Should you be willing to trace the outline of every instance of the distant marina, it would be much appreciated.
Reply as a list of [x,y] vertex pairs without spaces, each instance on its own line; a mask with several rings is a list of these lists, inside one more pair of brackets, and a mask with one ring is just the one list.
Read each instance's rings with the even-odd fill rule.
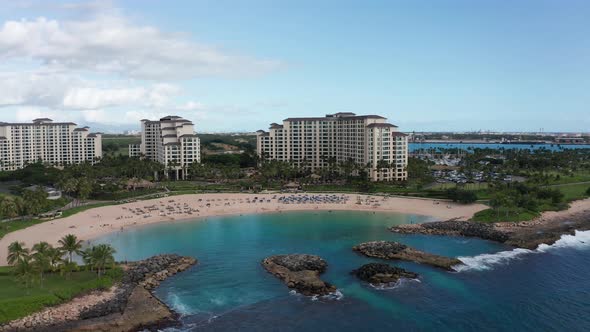
[[479,141],[475,142],[461,141],[429,141],[424,143],[414,142],[408,143],[409,151],[412,152],[423,149],[423,150],[444,149],[459,149],[463,150],[484,149],[527,149],[532,150],[543,149],[555,151],[570,149],[590,149],[590,144],[563,144],[531,142],[524,143],[520,142],[501,143],[493,142],[487,142]]

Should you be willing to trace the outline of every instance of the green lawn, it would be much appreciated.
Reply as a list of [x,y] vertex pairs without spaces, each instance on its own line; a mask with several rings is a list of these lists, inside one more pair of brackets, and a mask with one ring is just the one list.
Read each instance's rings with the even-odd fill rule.
[[587,198],[588,196],[586,192],[590,187],[590,184],[574,184],[562,185],[551,187],[561,191],[565,196],[565,200],[569,202],[570,201]]
[[[590,172],[586,171],[581,171],[577,172],[574,172],[572,176],[570,176],[555,172],[549,173],[553,177],[549,182],[549,184],[568,184],[582,182],[590,182]],[[559,179],[557,179],[553,178],[559,174]]]
[[0,324],[25,316],[40,310],[47,306],[55,305],[66,301],[80,294],[91,290],[108,288],[121,278],[122,274],[122,270],[118,267],[112,270],[108,270],[104,276],[98,279],[96,273],[82,270],[78,272],[74,272],[69,279],[57,273],[50,273],[46,275],[42,285],[37,283],[27,289],[23,284],[19,283],[13,274],[11,267],[0,267]]
[[0,222],[0,239],[4,237],[6,234],[35,225],[46,221],[42,220],[36,219],[31,219],[29,220],[19,220],[4,222]]
[[[488,188],[488,184],[486,183],[467,183],[460,186],[461,189],[466,190],[472,190],[477,191],[484,190]],[[443,190],[455,188],[457,187],[457,183],[437,183],[430,187],[430,189],[439,190]]]
[[70,216],[90,209],[105,206],[113,205],[115,203],[111,202],[102,202],[104,203],[99,203],[86,205],[73,208],[63,211],[62,214],[61,218],[69,217]]
[[472,220],[475,221],[487,223],[502,222],[510,222],[527,221],[537,217],[540,213],[521,209],[510,209],[507,214],[505,209],[501,208],[498,215],[498,211],[493,209],[488,209],[478,212],[473,216]]
[[[6,234],[35,225],[41,223],[49,221],[50,220],[30,219],[23,220],[17,220],[5,222],[0,222],[0,239],[4,237]],[[67,217],[86,210],[98,207],[112,205],[114,204],[111,202],[104,202],[106,203],[101,203],[82,206],[70,209],[63,212],[62,217],[54,219],[52,220],[58,220],[58,219]]]

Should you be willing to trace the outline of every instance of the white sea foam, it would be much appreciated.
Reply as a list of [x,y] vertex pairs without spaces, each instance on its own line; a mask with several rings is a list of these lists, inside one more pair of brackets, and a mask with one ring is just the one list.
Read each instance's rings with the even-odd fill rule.
[[341,291],[337,289],[336,291],[321,297],[324,299],[337,300],[337,301],[341,300],[344,296],[342,292]]
[[458,257],[459,260],[463,262],[463,264],[454,266],[453,269],[458,272],[469,271],[479,271],[492,269],[495,266],[509,263],[511,260],[520,259],[524,256],[530,254],[536,254],[543,253],[562,248],[569,248],[582,249],[590,247],[590,231],[575,231],[574,235],[562,235],[561,238],[551,245],[541,244],[534,250],[518,248],[510,251],[504,251],[491,254],[483,254],[475,256],[465,257]]
[[[338,301],[340,300],[344,297],[343,293],[339,290],[337,288],[337,290],[333,292],[326,295],[318,296],[320,295],[314,295],[310,297],[311,301],[326,300],[334,300]],[[288,294],[298,296],[304,296],[301,294],[296,292],[295,290],[291,290]]]
[[379,290],[390,290],[402,287],[404,285],[411,282],[416,282],[421,283],[420,279],[415,278],[417,279],[400,278],[398,281],[384,284],[377,284],[379,285],[372,284],[368,284],[373,288]]
[[574,235],[570,235],[568,234],[564,235],[552,245],[540,244],[536,250],[540,252],[545,252],[552,249],[563,248],[571,248],[582,249],[590,247],[590,231],[575,231]]
[[176,312],[182,315],[190,314],[190,309],[187,305],[183,303],[177,295],[173,293],[171,293],[168,297],[171,308]]

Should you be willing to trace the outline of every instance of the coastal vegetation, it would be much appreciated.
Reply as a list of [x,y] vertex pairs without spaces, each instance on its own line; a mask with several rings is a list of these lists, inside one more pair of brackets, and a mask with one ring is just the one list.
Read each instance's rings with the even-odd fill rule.
[[[116,265],[114,259],[114,249],[109,245],[101,244],[82,251],[82,242],[74,235],[69,234],[60,239],[58,247],[54,247],[46,242],[39,242],[28,248],[21,242],[14,242],[9,245],[7,260],[10,266],[6,267],[0,267],[0,324],[24,316],[48,306],[64,302],[82,293],[98,289],[108,289],[122,277],[122,269]],[[77,256],[81,257],[85,264],[80,267],[73,259]]]
[[[456,182],[437,177],[441,167],[420,153],[410,156],[407,167],[408,181],[370,182],[367,178],[365,167],[351,161],[339,162],[327,159],[327,166],[312,172],[308,167],[288,162],[260,160],[254,150],[254,140],[249,135],[212,135],[200,138],[208,145],[208,152],[202,155],[202,163],[195,163],[186,168],[187,180],[176,180],[166,176],[168,169],[156,162],[115,153],[107,153],[98,164],[67,165],[60,169],[36,163],[14,172],[0,172],[0,183],[10,183],[10,194],[0,196],[0,219],[23,218],[22,224],[7,222],[0,224],[0,235],[40,222],[34,217],[44,212],[60,210],[70,200],[98,200],[95,204],[61,210],[61,216],[67,216],[91,207],[112,204],[120,201],[170,195],[212,192],[258,192],[264,190],[283,190],[287,184],[309,192],[332,192],[398,195],[451,200],[462,203],[482,202],[489,205],[490,209],[477,214],[473,220],[485,222],[530,220],[544,211],[565,209],[569,202],[587,197],[590,184],[590,149],[566,149],[553,151],[544,149],[471,149],[458,154],[456,149],[436,149],[435,155],[457,155],[460,161],[451,168],[459,174]],[[61,190],[66,198],[54,201],[43,197],[42,189],[31,191],[22,189],[31,185],[52,186]],[[113,137],[104,143],[128,144],[133,137]],[[216,153],[220,147],[233,153]]]

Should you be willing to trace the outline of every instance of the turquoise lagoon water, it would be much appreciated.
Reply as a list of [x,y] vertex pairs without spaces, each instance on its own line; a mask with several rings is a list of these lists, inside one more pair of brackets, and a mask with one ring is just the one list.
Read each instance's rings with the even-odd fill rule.
[[[493,242],[457,237],[399,235],[386,231],[387,226],[427,221],[426,217],[409,215],[359,212],[294,212],[288,213],[209,218],[205,220],[152,225],[103,237],[96,241],[115,245],[118,260],[135,260],[161,253],[175,253],[194,256],[200,261],[198,265],[165,281],[157,290],[157,296],[182,315],[182,325],[168,330],[201,331],[378,331],[395,329],[401,331],[564,331],[586,331],[590,329],[590,241],[588,232],[565,238],[556,245],[537,251],[515,250]],[[356,279],[349,272],[365,263],[379,260],[366,258],[351,251],[353,245],[370,240],[396,240],[425,251],[450,256],[461,256],[468,264],[459,272],[448,272],[409,262],[389,262],[420,274],[419,280],[405,280],[395,286],[377,289]],[[287,253],[306,253],[319,255],[328,261],[329,267],[323,278],[338,287],[339,292],[333,296],[315,299],[295,294],[260,266],[260,261],[266,256]]]

